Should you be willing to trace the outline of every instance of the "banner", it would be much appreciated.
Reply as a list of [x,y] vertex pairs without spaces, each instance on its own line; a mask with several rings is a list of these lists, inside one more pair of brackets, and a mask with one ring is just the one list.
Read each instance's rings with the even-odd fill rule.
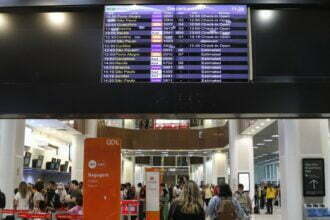
[[90,139],[86,139],[85,143],[84,166],[84,210],[84,220],[93,220],[97,219],[108,220],[120,220],[120,210],[121,212],[120,197],[121,155],[121,144],[120,140],[103,138],[94,138]]
[[159,203],[160,197],[160,170],[156,168],[146,168],[146,208],[147,220],[159,220],[160,218],[160,201]]

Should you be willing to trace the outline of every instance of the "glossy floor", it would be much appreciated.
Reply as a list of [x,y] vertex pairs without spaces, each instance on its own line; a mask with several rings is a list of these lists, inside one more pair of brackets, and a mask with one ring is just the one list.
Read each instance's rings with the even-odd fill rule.
[[280,209],[275,209],[273,215],[267,215],[262,213],[266,213],[264,212],[266,211],[262,210],[260,215],[256,215],[252,216],[252,219],[250,220],[281,220],[281,214]]

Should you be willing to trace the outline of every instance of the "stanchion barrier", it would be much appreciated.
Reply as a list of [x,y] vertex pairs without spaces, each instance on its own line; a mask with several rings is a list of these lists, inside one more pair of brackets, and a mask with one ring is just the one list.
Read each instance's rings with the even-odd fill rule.
[[79,215],[67,214],[56,214],[56,219],[59,220],[83,220],[83,215]]
[[0,213],[2,214],[13,215],[18,214],[31,212],[28,210],[23,210],[7,209],[0,209]]
[[124,216],[138,216],[139,214],[139,201],[135,200],[125,200],[121,201],[121,215]]
[[47,213],[42,213],[32,212],[28,212],[26,213],[22,213],[18,214],[18,217],[22,218],[35,219],[51,219],[51,214]]

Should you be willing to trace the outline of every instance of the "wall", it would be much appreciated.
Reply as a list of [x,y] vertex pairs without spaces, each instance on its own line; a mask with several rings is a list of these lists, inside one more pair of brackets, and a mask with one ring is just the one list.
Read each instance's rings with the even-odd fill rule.
[[129,160],[125,158],[123,158],[122,161],[122,171],[121,182],[124,183],[128,183],[128,182],[132,184],[134,183],[134,165],[133,161]]
[[279,182],[280,177],[279,174],[279,162],[273,162],[275,163],[256,164],[255,165],[255,184],[259,184],[263,182],[275,182],[277,185]]
[[[51,137],[51,138],[43,136],[40,132],[33,132],[30,128],[26,127],[25,130],[25,138],[24,145],[29,147],[28,149],[24,149],[32,153],[32,157],[30,163],[30,167],[32,167],[32,159],[35,159],[40,155],[44,156],[44,159],[42,167],[44,170],[46,167],[46,162],[51,161],[52,158],[56,158],[61,159],[61,163],[62,165],[65,161],[69,161],[69,143],[64,142],[56,139],[56,137]],[[48,147],[49,144],[58,147],[58,150],[54,149],[55,148]]]
[[213,170],[212,175],[212,184],[217,184],[218,177],[225,177],[227,183],[228,181],[228,175],[227,171],[228,165],[227,166],[228,160],[227,162],[227,157],[226,153],[220,152],[216,153],[212,156],[213,167],[212,165]]
[[201,165],[191,165],[191,179],[197,183],[199,186],[201,183],[201,181],[204,181],[204,168],[203,164],[199,164]]
[[136,184],[140,183],[144,184],[145,182],[145,166],[137,165],[135,167],[135,183],[133,184],[138,185]]

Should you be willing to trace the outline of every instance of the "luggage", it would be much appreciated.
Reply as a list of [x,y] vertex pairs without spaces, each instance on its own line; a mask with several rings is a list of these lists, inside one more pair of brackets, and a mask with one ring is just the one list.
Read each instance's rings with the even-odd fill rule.
[[259,206],[255,206],[254,209],[254,214],[260,214],[260,211]]

